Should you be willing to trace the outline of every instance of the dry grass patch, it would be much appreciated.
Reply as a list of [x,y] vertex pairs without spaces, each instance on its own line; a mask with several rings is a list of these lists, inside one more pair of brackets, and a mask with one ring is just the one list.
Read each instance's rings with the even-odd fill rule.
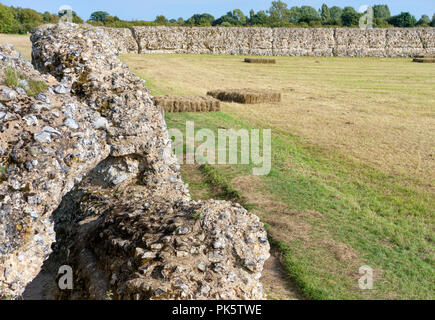
[[[186,121],[195,121],[197,128],[209,128],[216,131],[220,128],[272,128],[272,170],[269,176],[261,178],[263,191],[258,193],[252,186],[253,179],[245,178],[246,189],[239,187],[241,180],[232,181],[237,189],[244,190],[241,194],[256,206],[253,210],[269,224],[268,232],[279,242],[274,244],[283,252],[286,270],[309,297],[316,299],[341,298],[400,298],[404,299],[433,298],[434,286],[433,251],[433,200],[435,165],[434,158],[435,82],[433,64],[423,65],[408,59],[277,57],[278,65],[256,65],[252,68],[242,65],[239,57],[225,56],[163,55],[141,56],[131,55],[123,57],[131,68],[146,80],[152,92],[158,94],[201,95],[207,90],[247,87],[262,90],[277,90],[282,93],[282,104],[263,103],[256,105],[222,103],[223,113],[167,114],[168,127],[183,130]],[[375,284],[375,290],[366,293],[358,291],[358,268],[364,264],[385,271]],[[230,181],[237,176],[244,177],[250,173],[250,168],[239,166],[225,166],[215,168]]]
[[154,99],[154,103],[160,106],[167,112],[217,112],[221,110],[220,101],[211,97],[207,97],[189,96],[185,97],[175,96],[155,96]]
[[434,190],[435,168],[435,92],[434,64],[413,63],[411,59],[288,57],[275,57],[277,65],[255,65],[255,69],[241,66],[240,57],[203,55],[127,55],[123,57],[133,71],[145,79],[151,90],[157,94],[202,95],[208,90],[247,87],[260,90],[276,90],[282,93],[282,102],[278,104],[262,103],[253,108],[249,105],[222,104],[223,111],[233,116],[244,120],[259,128],[270,128],[275,131],[281,130],[303,138],[307,143],[322,146],[333,152],[338,152],[390,174],[420,179],[424,181],[423,188]]
[[0,44],[4,45],[6,44],[10,44],[14,45],[15,49],[21,53],[21,55],[29,61],[31,61],[31,54],[32,46],[29,35],[18,35],[4,34],[0,34]]
[[281,102],[281,93],[273,91],[262,90],[246,89],[227,89],[223,90],[216,90],[210,91],[206,94],[219,100],[229,102],[234,102],[244,104],[274,103]]

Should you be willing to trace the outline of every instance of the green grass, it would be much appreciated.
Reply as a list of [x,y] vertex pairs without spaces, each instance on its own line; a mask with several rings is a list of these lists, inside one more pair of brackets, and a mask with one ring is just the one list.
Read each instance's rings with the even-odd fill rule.
[[[262,178],[265,192],[272,194],[295,210],[314,210],[322,213],[327,218],[321,221],[306,219],[313,228],[311,238],[323,239],[325,233],[335,241],[347,244],[358,252],[362,263],[383,271],[383,277],[375,282],[375,290],[368,293],[359,291],[356,286],[358,269],[350,276],[342,276],[349,272],[349,265],[337,260],[323,246],[307,248],[299,241],[284,243],[278,239],[274,239],[284,254],[284,266],[301,290],[307,297],[315,299],[355,299],[372,298],[429,299],[434,298],[435,287],[434,258],[433,254],[435,237],[432,212],[434,201],[431,194],[401,184],[402,180],[382,173],[371,167],[315,146],[307,144],[299,137],[274,129],[272,140],[273,152],[273,166],[270,174]],[[185,114],[167,114],[168,127],[183,130],[186,121],[195,121],[196,129],[207,128],[217,133],[218,127],[249,128],[253,126],[228,114],[220,113],[194,114]],[[243,198],[242,194],[228,183],[236,177],[249,175],[252,169],[252,164],[247,166],[238,165],[230,166],[202,166],[202,172],[210,186],[218,186],[225,191],[222,197],[231,199]],[[290,169],[282,166],[290,160],[295,165]],[[189,183],[189,176],[184,177]]]
[[[207,128],[216,133],[219,128],[272,128],[272,169],[270,174],[259,179],[260,197],[275,199],[287,207],[288,211],[277,213],[261,203],[251,207],[268,226],[272,244],[282,252],[284,268],[304,295],[312,299],[435,299],[435,223],[434,216],[435,200],[432,187],[423,181],[434,174],[428,171],[426,177],[418,176],[406,171],[402,174],[386,170],[375,155],[383,153],[374,149],[376,136],[368,135],[379,124],[385,123],[381,132],[388,134],[396,132],[407,143],[416,137],[413,119],[421,119],[422,131],[431,126],[433,91],[429,89],[433,80],[415,64],[408,64],[404,59],[355,59],[279,58],[279,64],[270,68],[260,67],[261,72],[249,73],[250,66],[240,65],[236,57],[185,56],[160,56],[146,58],[135,56],[129,57],[131,65],[140,65],[139,74],[145,78],[153,94],[167,94],[188,95],[206,92],[200,82],[207,82],[210,87],[216,82],[223,86],[228,82],[246,81],[256,86],[283,83],[281,91],[290,86],[296,88],[279,107],[271,105],[250,107],[234,104],[224,104],[223,112],[205,113],[166,114],[168,127],[184,131],[186,121],[194,121],[196,130]],[[199,183],[190,173],[183,176],[195,198],[206,188],[217,189],[206,196],[228,199],[243,199],[248,195],[232,183],[233,179],[252,175],[253,164],[243,165],[203,166],[199,173],[204,177]],[[315,137],[316,125],[320,135],[345,125],[328,114],[339,115],[349,113],[352,120],[371,124],[366,131],[368,148],[357,138],[362,135],[355,129],[367,129],[362,125],[356,127],[349,137],[358,144],[357,155],[377,151],[366,157],[357,158],[343,148],[336,148]],[[358,290],[359,268],[363,265],[371,266],[375,271],[374,289],[367,291]],[[286,124],[301,116],[307,120],[306,113],[296,112],[301,105],[314,114],[315,127],[302,135],[298,123]],[[287,234],[292,232],[292,223],[310,226],[302,237],[289,237],[273,223],[278,219],[288,226]],[[340,260],[334,252],[334,244],[344,245],[355,253],[355,258]],[[417,79],[418,89],[408,80],[415,72],[424,74]],[[311,211],[318,212],[323,219],[305,213],[295,218],[294,212],[306,213]],[[401,156],[392,143],[388,152]],[[187,69],[199,77],[186,78]],[[340,134],[335,134],[334,146],[338,145]],[[270,116],[275,109],[276,116],[282,114],[282,119]],[[410,156],[408,161],[415,161],[415,157]],[[410,124],[406,131],[401,127]]]
[[[20,87],[25,90],[27,95],[34,96],[39,93],[47,90],[47,85],[45,82],[32,79],[28,79],[26,76],[19,73],[15,69],[8,67],[10,68],[5,69],[4,74],[5,78],[3,84],[10,87]],[[20,80],[26,80],[29,86],[27,87],[20,83]]]

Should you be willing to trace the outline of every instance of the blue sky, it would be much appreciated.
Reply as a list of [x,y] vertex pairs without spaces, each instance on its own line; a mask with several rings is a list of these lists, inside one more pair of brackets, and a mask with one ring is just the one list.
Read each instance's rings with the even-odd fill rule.
[[[162,14],[169,18],[176,18],[180,17],[187,18],[191,16],[195,13],[202,13],[206,12],[218,17],[233,9],[238,8],[248,15],[250,9],[259,10],[265,10],[269,8],[272,0],[157,0],[153,1],[145,0],[67,0],[46,0],[42,1],[28,0],[0,0],[1,3],[25,8],[32,8],[39,11],[57,12],[58,8],[62,5],[70,5],[83,19],[87,20],[92,12],[100,10],[106,11],[123,19],[129,20],[134,19],[153,20],[158,15]],[[388,4],[393,14],[397,14],[403,11],[409,11],[418,18],[423,14],[428,14],[431,18],[435,11],[435,0],[381,0],[377,1],[369,0],[309,0],[299,1],[283,0],[290,6],[311,5],[317,9],[324,3],[330,6],[336,5],[341,7],[348,6],[352,6],[357,9],[363,5],[384,4]]]

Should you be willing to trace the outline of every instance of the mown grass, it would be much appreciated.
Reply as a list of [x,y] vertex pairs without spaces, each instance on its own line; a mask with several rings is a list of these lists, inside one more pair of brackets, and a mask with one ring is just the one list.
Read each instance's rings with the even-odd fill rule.
[[[196,114],[166,114],[169,128],[184,129],[186,121],[194,121],[197,130],[207,128],[216,133],[219,128],[272,128],[272,168],[269,175],[254,179],[252,175],[252,165],[211,166],[212,172],[199,172],[206,178],[191,185],[192,193],[203,194],[202,189],[220,188],[219,193],[208,192],[207,196],[230,198],[223,190],[236,191],[266,223],[272,242],[282,251],[284,268],[307,298],[318,299],[435,299],[435,232],[434,209],[435,205],[430,158],[433,150],[433,121],[434,81],[430,70],[402,59],[364,59],[299,57],[295,58],[277,57],[277,64],[272,66],[254,66],[241,63],[240,57],[182,55],[178,56],[159,55],[153,56],[130,55],[123,58],[135,72],[146,80],[153,94],[172,94],[181,95],[204,94],[210,89],[231,87],[274,88],[284,93],[283,103],[248,106],[236,104],[223,104],[223,112]],[[366,264],[375,270],[374,290],[358,289],[359,268]],[[187,182],[194,181],[190,171],[184,177]],[[240,179],[247,179],[247,184],[239,183]]]
[[[394,176],[388,176],[369,166],[305,143],[299,137],[276,130],[273,134],[273,165],[271,173],[262,179],[265,194],[272,194],[296,211],[315,210],[326,216],[322,220],[307,218],[303,221],[311,225],[309,248],[299,239],[286,243],[280,239],[272,239],[284,254],[284,266],[304,294],[312,299],[356,299],[373,298],[429,299],[434,297],[434,243],[433,218],[431,210],[434,204],[433,198],[430,194],[401,185]],[[186,121],[195,121],[196,129],[207,128],[216,132],[220,126],[251,129],[251,125],[224,113],[206,114],[187,114],[167,114],[168,127],[183,130]],[[235,177],[249,175],[253,164],[246,166],[207,166],[206,175],[211,175],[209,185],[231,190],[221,197],[233,199],[235,194],[240,195],[240,191],[233,192],[236,186],[227,187]],[[316,241],[322,244],[326,237],[353,248],[358,254],[357,261],[339,261],[323,244],[316,247]],[[369,292],[359,290],[357,284],[359,267],[366,264],[383,273],[375,282],[375,289]],[[293,165],[290,169],[285,166],[290,159]],[[267,212],[262,218],[267,223]],[[190,176],[184,176],[189,182]]]

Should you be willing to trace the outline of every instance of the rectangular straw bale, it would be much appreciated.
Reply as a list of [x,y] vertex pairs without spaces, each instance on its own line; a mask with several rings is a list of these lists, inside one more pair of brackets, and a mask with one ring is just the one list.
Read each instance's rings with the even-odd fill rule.
[[154,99],[154,104],[162,107],[165,111],[170,113],[173,112],[216,112],[221,110],[220,101],[210,96],[204,97],[190,96],[186,97],[174,96],[155,96]]
[[247,89],[226,89],[222,90],[218,90],[210,91],[206,94],[221,101],[241,103],[242,104],[247,104],[270,103],[281,102],[281,93],[274,91],[259,90]]
[[276,60],[275,59],[257,58],[245,58],[244,62],[249,63],[269,64],[276,64]]
[[413,62],[424,63],[435,63],[435,58],[425,57],[423,58],[415,58],[414,57]]

